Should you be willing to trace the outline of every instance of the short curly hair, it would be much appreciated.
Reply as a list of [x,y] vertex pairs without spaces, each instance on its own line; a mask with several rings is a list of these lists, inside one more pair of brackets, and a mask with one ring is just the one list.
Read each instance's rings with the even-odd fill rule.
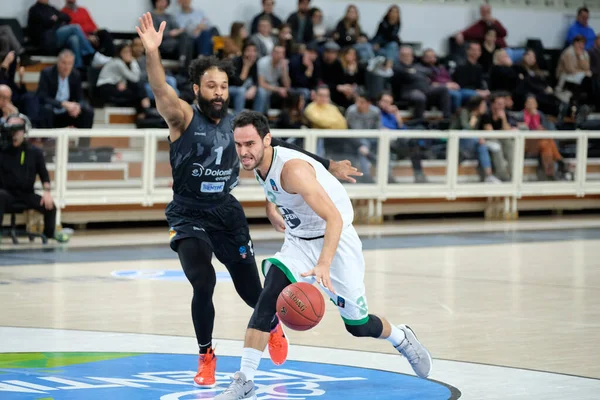
[[192,83],[200,86],[200,77],[208,70],[214,68],[227,74],[228,80],[236,73],[231,59],[229,58],[221,60],[216,57],[211,55],[212,56],[201,56],[191,62],[189,68],[189,78]]

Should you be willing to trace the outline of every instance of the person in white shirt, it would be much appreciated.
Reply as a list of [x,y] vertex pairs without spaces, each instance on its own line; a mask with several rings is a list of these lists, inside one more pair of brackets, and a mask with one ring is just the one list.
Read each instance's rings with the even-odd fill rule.
[[249,42],[255,44],[257,48],[258,58],[261,58],[271,54],[276,43],[274,36],[271,35],[272,28],[270,19],[267,17],[262,17],[258,23],[258,32],[250,37]]
[[195,9],[191,7],[192,0],[178,0],[181,9],[175,16],[176,21],[180,28],[184,29],[193,40],[195,49],[197,55],[209,55],[213,54],[213,44],[212,40],[213,36],[213,27],[203,11],[199,9]]

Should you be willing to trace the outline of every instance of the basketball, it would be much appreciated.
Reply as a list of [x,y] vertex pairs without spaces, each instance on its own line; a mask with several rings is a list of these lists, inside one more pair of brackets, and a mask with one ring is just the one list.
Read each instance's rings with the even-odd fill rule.
[[277,301],[277,314],[280,320],[289,328],[298,331],[306,331],[316,326],[321,320],[324,314],[325,304],[323,297],[319,290],[314,286],[308,283],[303,282],[299,282],[288,285],[280,294]]

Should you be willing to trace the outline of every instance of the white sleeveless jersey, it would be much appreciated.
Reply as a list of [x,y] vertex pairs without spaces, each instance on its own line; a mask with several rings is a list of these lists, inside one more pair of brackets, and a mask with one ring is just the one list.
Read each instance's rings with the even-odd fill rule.
[[283,190],[281,183],[281,174],[283,167],[288,160],[301,159],[312,165],[316,173],[316,178],[337,208],[342,216],[344,229],[353,223],[354,211],[350,199],[343,185],[334,177],[316,160],[297,151],[277,146],[273,148],[273,160],[264,182],[255,169],[255,176],[264,189],[267,199],[278,207],[287,225],[286,234],[302,238],[312,238],[324,235],[326,226],[325,220],[318,216],[299,194],[290,194]]

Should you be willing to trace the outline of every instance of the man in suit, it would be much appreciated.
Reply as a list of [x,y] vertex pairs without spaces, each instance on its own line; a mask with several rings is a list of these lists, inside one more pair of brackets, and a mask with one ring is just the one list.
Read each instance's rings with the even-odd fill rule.
[[75,57],[72,51],[64,49],[59,55],[57,65],[44,69],[41,73],[37,92],[42,104],[42,112],[46,120],[49,124],[48,128],[60,128],[70,126],[74,126],[81,129],[88,129],[92,128],[94,116],[93,110],[90,106],[83,102],[83,92],[81,78],[77,70],[73,69]]

